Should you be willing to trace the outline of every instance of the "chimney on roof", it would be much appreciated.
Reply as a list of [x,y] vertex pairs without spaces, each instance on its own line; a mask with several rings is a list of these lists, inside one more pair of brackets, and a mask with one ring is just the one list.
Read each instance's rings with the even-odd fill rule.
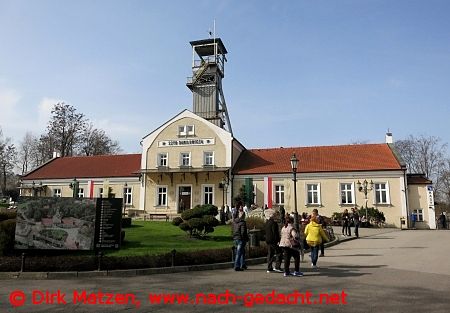
[[389,131],[389,128],[388,130],[385,137],[385,142],[388,144],[392,144],[393,142],[393,137],[392,132]]
[[53,158],[57,158],[60,157],[60,153],[59,153],[55,151],[53,151]]

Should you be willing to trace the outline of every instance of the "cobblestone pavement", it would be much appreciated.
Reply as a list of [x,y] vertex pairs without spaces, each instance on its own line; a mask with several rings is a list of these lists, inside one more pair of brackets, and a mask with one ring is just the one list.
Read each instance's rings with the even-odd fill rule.
[[[413,230],[404,231],[389,229],[361,229],[361,238],[341,243],[326,250],[325,257],[319,259],[320,271],[311,270],[309,263],[301,263],[303,277],[285,277],[277,273],[266,273],[265,264],[251,266],[245,272],[236,272],[231,269],[122,278],[111,277],[70,280],[2,280],[0,288],[0,312],[232,312],[287,312],[292,311],[313,312],[450,312],[450,250],[448,244],[450,240],[450,231],[439,231]],[[163,297],[160,304],[150,304],[149,294],[163,293],[189,296],[185,304],[163,304]],[[115,299],[128,304],[89,304],[89,302],[107,301],[109,296],[100,295],[99,290],[103,293],[135,295],[133,304],[133,297]],[[36,303],[45,301],[45,291],[56,293],[60,290],[58,305],[58,296],[48,297],[47,302],[54,300],[54,304],[32,304],[33,296]],[[14,308],[9,304],[11,299],[19,305],[25,295],[24,305]],[[271,304],[276,301],[295,304]],[[172,297],[175,303],[183,298]],[[153,296],[152,300],[158,302],[158,296]]]

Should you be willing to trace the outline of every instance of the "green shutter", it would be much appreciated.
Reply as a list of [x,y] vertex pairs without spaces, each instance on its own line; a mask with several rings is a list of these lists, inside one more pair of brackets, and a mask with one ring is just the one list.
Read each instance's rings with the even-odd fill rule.
[[246,194],[245,200],[245,204],[247,204],[247,206],[251,205],[253,201],[253,179],[251,178],[245,178],[245,196]]

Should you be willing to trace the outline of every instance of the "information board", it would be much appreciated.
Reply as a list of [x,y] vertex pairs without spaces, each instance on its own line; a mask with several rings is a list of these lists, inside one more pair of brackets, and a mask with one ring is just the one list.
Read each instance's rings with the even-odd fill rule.
[[97,198],[95,226],[95,238],[94,240],[96,249],[120,249],[121,233],[121,229],[122,207],[123,199],[119,198]]

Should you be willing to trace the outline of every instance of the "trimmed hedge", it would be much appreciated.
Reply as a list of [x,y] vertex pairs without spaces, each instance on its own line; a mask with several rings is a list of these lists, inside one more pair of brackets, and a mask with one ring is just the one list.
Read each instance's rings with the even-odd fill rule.
[[[44,256],[30,255],[25,258],[25,271],[35,271],[39,272],[58,271],[90,271],[98,269],[98,257],[93,255],[64,255]],[[117,257],[106,256],[102,258],[101,269],[104,270],[129,269],[168,267],[172,266],[172,257],[170,253],[161,255],[157,255]],[[182,252],[175,252],[175,266],[209,264],[227,262],[231,262],[232,251],[231,246],[228,248]],[[11,272],[20,271],[21,257],[17,256],[9,256],[7,257],[0,257],[0,271]],[[267,255],[267,249],[265,245],[258,247],[252,247],[250,253],[247,257],[263,257]]]
[[0,210],[0,222],[3,221],[11,219],[16,219],[17,213],[14,211],[9,210],[9,211],[4,210]]
[[9,220],[4,220],[0,222],[0,255],[5,255],[8,251],[12,251],[14,247],[15,232],[16,220],[14,219],[7,219]]

